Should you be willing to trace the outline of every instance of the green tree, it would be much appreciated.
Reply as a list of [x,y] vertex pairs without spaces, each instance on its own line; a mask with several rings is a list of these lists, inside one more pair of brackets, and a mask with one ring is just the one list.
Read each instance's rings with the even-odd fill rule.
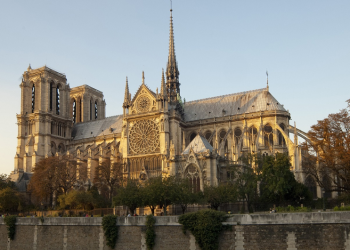
[[9,187],[8,187],[1,190],[0,191],[0,211],[4,213],[7,212],[13,212],[17,211],[17,209],[21,200],[19,196],[18,192],[13,189]]
[[176,178],[175,180],[174,178],[173,192],[173,196],[172,201],[173,199],[173,204],[180,205],[182,210],[183,215],[184,214],[189,204],[194,204],[199,202],[201,193],[196,193],[192,192],[192,189],[190,184],[187,178],[183,179],[184,178]]
[[266,156],[264,157],[263,161],[260,190],[261,190],[261,196],[262,200],[266,202],[270,202],[279,203],[285,205],[291,202],[296,203],[302,199],[311,197],[306,187],[302,184],[297,182],[294,175],[291,171],[291,165],[289,156],[285,153],[277,153],[276,155]]
[[71,190],[68,194],[63,194],[59,196],[58,200],[60,203],[60,207],[63,209],[69,207],[70,209],[81,208],[85,210],[88,206],[92,206],[94,199],[92,194],[88,192],[84,191]]
[[221,183],[217,186],[205,186],[204,189],[204,198],[206,202],[210,204],[211,208],[217,210],[219,206],[225,203],[232,202],[236,201],[238,196],[237,187],[231,183]]
[[16,186],[14,182],[10,180],[9,176],[8,176],[5,174],[0,174],[0,190],[1,190],[5,188],[9,187],[13,189],[16,189]]
[[149,206],[154,216],[154,211],[157,206],[164,209],[164,214],[166,214],[166,207],[172,204],[175,190],[174,188],[175,178],[173,177],[168,177],[164,178],[160,177],[155,177],[147,180],[142,190],[143,201],[143,205]]
[[125,186],[121,187],[117,190],[117,194],[113,199],[113,204],[114,206],[119,205],[124,205],[128,207],[131,213],[135,213],[136,208],[142,205],[142,200],[140,184],[139,184],[138,180],[129,179],[126,183]]

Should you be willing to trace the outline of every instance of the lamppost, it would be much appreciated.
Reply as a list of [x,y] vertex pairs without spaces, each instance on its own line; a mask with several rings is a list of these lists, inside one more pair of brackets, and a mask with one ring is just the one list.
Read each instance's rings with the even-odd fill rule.
[[325,189],[324,188],[320,189],[322,190],[323,198],[323,211],[326,211],[325,206]]

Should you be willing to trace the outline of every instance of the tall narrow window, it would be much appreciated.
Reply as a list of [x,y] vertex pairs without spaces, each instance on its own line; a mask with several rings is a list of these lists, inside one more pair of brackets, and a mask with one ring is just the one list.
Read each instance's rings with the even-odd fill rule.
[[[279,145],[285,146],[286,144],[285,140],[281,132],[278,130],[278,135]],[[284,132],[285,129],[285,125],[282,123],[279,125]]]
[[59,101],[60,95],[59,91],[59,86],[57,86],[56,91],[56,114],[59,115],[60,111],[60,99]]
[[92,100],[90,100],[90,120],[92,120]]
[[80,99],[79,112],[79,122],[82,122],[82,99]]
[[51,81],[50,86],[50,111],[52,111],[53,107],[53,84]]
[[272,127],[268,124],[266,126],[265,124],[264,131],[264,144],[265,146],[270,148],[271,150],[273,146],[273,131]]
[[97,101],[95,101],[95,119],[97,119],[98,114],[98,110]]
[[33,83],[32,90],[32,104],[31,102],[32,109],[32,113],[34,113],[35,105],[35,86]]
[[76,100],[74,100],[73,103],[73,124],[77,123],[76,122]]

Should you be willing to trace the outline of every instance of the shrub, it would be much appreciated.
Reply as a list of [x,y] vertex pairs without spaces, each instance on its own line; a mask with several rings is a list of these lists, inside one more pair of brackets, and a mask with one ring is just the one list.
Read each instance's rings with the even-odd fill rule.
[[10,216],[6,216],[4,219],[5,224],[6,222],[8,233],[8,237],[10,240],[14,240],[16,229],[16,224],[15,226],[16,221],[16,218],[18,218],[14,215]]
[[202,250],[214,250],[218,249],[218,238],[220,234],[225,228],[222,224],[227,218],[225,213],[213,210],[208,209],[204,210],[201,210],[197,212],[193,213],[184,214],[179,217],[179,223],[183,225],[183,231],[185,234],[188,229],[194,236],[199,246]]
[[155,235],[154,225],[156,221],[153,215],[151,214],[146,217],[146,240],[147,250],[152,250],[154,245],[155,245],[155,241],[156,233]]
[[113,249],[114,249],[118,236],[118,227],[116,224],[116,222],[117,216],[113,215],[105,215],[102,220],[102,224],[104,232],[107,242],[107,246],[108,246]]

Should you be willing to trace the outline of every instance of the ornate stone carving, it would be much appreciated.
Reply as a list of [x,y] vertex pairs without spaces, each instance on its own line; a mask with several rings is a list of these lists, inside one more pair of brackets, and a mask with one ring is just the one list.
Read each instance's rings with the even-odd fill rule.
[[159,133],[159,127],[154,121],[150,120],[142,120],[134,123],[130,130],[129,135],[130,149],[131,153],[138,154],[146,154],[158,152],[160,150]]
[[136,106],[139,113],[140,112],[148,112],[150,109],[151,105],[151,101],[147,95],[141,95],[137,100]]

